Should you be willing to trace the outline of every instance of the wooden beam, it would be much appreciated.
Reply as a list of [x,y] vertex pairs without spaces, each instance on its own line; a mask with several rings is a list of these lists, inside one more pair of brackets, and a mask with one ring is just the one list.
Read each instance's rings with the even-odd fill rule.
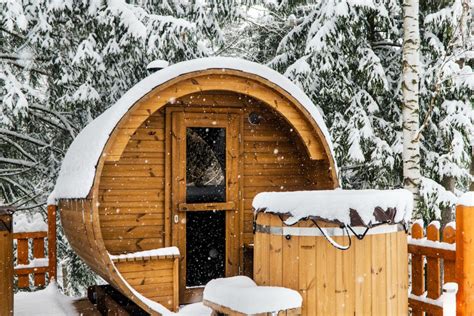
[[412,314],[414,310],[421,311],[425,311],[431,315],[434,316],[442,316],[443,314],[443,308],[438,306],[434,305],[421,301],[411,298],[409,298],[409,304],[412,309]]
[[178,207],[179,211],[231,211],[235,210],[235,204],[232,200],[228,202],[216,203],[179,203]]
[[17,233],[13,233],[13,239],[28,239],[43,238],[47,237],[47,232],[43,231],[39,232],[27,232]]
[[13,250],[12,227],[12,216],[10,212],[5,210],[0,209],[0,315],[13,315]]
[[57,249],[56,242],[57,234],[56,221],[57,205],[48,205],[47,209],[48,211],[48,248],[49,270],[49,281],[56,279],[57,271]]
[[452,261],[454,261],[456,256],[456,251],[447,249],[435,248],[429,247],[431,246],[415,245],[409,244],[408,247],[408,252],[413,255],[421,256],[425,256],[430,258],[441,259]]

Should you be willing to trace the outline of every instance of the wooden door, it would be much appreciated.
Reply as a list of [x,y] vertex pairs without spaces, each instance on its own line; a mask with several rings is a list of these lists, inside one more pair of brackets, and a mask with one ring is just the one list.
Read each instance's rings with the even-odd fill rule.
[[[171,167],[171,200],[172,244],[177,245],[181,254],[179,274],[181,304],[191,303],[201,300],[203,287],[210,278],[239,275],[241,244],[240,224],[241,220],[239,192],[239,177],[240,115],[235,113],[227,113],[220,111],[216,113],[191,112],[177,109],[169,111],[171,127],[171,156],[169,160]],[[209,262],[202,259],[209,251]]]

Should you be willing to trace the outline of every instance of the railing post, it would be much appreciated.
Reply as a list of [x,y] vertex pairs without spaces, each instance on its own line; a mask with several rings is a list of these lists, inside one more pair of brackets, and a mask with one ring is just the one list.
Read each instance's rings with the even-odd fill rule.
[[48,208],[48,248],[49,270],[49,279],[50,283],[53,279],[56,279],[57,273],[57,254],[56,237],[57,231],[56,225],[56,221],[57,205],[48,205],[47,210]]
[[456,208],[456,277],[459,288],[457,295],[457,315],[474,315],[474,224],[472,220],[474,216],[474,192],[470,192],[461,197]]
[[12,211],[14,210],[4,208],[0,208],[0,315],[13,315],[13,252]]
[[[427,298],[437,300],[441,295],[441,283],[440,264],[441,260],[437,258],[433,258],[427,257],[427,263],[426,267],[427,279],[426,284],[427,294]],[[440,236],[440,224],[438,221],[434,221],[429,224],[426,231],[427,240],[439,242]]]
[[[424,260],[422,255],[417,255],[413,254],[412,257],[412,294],[419,296],[423,295],[425,291],[424,278]],[[412,239],[422,239],[424,234],[423,229],[423,221],[418,221],[413,224],[412,229]],[[412,315],[415,316],[419,316],[423,315],[422,309],[413,308]]]

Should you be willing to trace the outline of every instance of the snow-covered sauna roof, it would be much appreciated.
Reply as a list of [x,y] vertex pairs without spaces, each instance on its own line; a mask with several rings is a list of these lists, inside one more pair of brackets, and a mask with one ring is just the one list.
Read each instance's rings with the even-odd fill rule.
[[237,58],[221,57],[212,57],[186,61],[172,65],[150,75],[139,82],[129,90],[112,106],[85,127],[77,136],[66,153],[54,190],[47,203],[53,203],[59,199],[76,198],[86,198],[92,188],[97,164],[109,137],[121,119],[133,105],[148,93],[158,86],[172,79],[185,74],[211,69],[236,70],[255,75],[267,80],[284,90],[303,106],[314,120],[324,136],[323,142],[326,142],[331,154],[328,159],[332,160],[332,165],[336,167],[330,135],[320,112],[302,90],[281,74],[263,65]]
[[253,199],[253,207],[256,212],[265,212],[290,216],[284,223],[290,225],[307,218],[354,226],[369,226],[388,221],[392,223],[408,223],[411,218],[413,207],[413,196],[411,192],[403,189],[389,190],[345,190],[338,189],[334,190],[279,192],[268,192],[260,193]]

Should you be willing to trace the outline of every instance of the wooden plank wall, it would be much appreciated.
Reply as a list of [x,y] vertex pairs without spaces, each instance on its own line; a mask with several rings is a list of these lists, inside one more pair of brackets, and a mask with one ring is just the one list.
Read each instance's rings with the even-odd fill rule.
[[[227,107],[241,109],[243,125],[242,138],[243,143],[242,162],[243,185],[242,214],[243,245],[253,244],[253,216],[252,201],[256,194],[267,191],[281,191],[323,189],[333,189],[333,184],[330,174],[328,160],[310,161],[306,148],[294,129],[287,121],[269,107],[257,100],[248,96],[223,91],[215,92],[210,92],[194,94],[178,99],[176,103],[188,106],[211,107]],[[250,123],[248,117],[251,112],[257,112],[261,117],[261,122],[255,126]],[[322,150],[323,146],[319,143],[318,147]],[[322,152],[322,156],[326,155]]]
[[97,244],[97,239],[93,231],[91,208],[92,208],[91,200],[61,200],[58,205],[61,222],[69,243],[74,250],[93,270],[110,283],[111,281],[110,274],[110,270],[103,258],[103,256],[108,256],[107,254],[101,253],[97,253],[100,249]]
[[[287,191],[332,188],[332,182],[329,176],[328,166],[327,162],[309,162],[306,151],[293,128],[285,121],[276,115],[272,110],[261,105],[257,102],[248,100],[243,108],[243,139],[244,143],[243,164],[244,183],[243,187],[244,223],[243,231],[245,244],[253,243],[253,216],[252,201],[256,194],[267,191]],[[262,122],[256,126],[249,123],[248,116],[254,111],[262,115]]]
[[[352,247],[346,251],[337,250],[323,237],[301,237],[293,236],[289,239],[281,236],[260,233],[256,233],[255,241],[254,276],[256,283],[260,285],[282,286],[298,290],[303,298],[302,315],[314,316],[321,315],[408,315],[408,297],[407,240],[405,231],[399,233],[368,235],[362,240],[352,239]],[[277,215],[267,214],[260,214],[256,223],[265,225],[282,226],[282,222]],[[341,237],[334,237],[339,244],[346,244],[348,239]],[[301,222],[295,225],[303,227],[313,226],[313,223]]]
[[[112,254],[138,251],[163,247],[165,239],[165,172],[164,168],[165,128],[165,118],[162,110],[154,114],[136,131],[130,130],[126,133],[129,137],[116,141],[128,142],[125,151],[117,161],[110,161],[105,163],[100,182],[99,201],[100,222],[105,245]],[[174,102],[173,106],[198,107],[219,107],[240,108],[242,112],[243,128],[243,176],[243,244],[253,243],[252,223],[253,219],[252,200],[257,193],[265,191],[283,191],[307,189],[329,189],[333,187],[327,160],[309,161],[307,151],[293,128],[270,108],[263,105],[258,101],[249,97],[221,91],[188,95]],[[262,122],[257,125],[249,124],[248,115],[254,111],[262,115]],[[133,114],[138,116],[148,115],[142,112]],[[127,130],[126,124],[120,128]]]
[[126,134],[131,138],[117,141],[128,141],[125,151],[118,161],[105,163],[100,181],[99,193],[100,197],[99,211],[102,234],[105,244],[110,253],[115,254],[164,247],[164,185],[165,177],[164,166],[165,162],[164,153],[164,115],[161,111],[151,116],[136,131],[130,130]]
[[115,265],[125,279],[133,288],[146,297],[163,305],[167,308],[172,310],[176,310],[178,306],[177,282],[174,281],[178,271],[177,263],[179,258],[171,258],[169,259],[139,260],[132,262],[116,262]]
[[[165,221],[165,185],[166,181],[165,158],[165,118],[164,109],[151,115],[142,111],[134,113],[130,116],[130,122],[148,116],[146,120],[136,131],[123,124],[118,127],[125,131],[117,142],[126,142],[125,150],[121,156],[116,156],[105,162],[99,182],[99,215],[102,237],[107,250],[112,254],[126,253],[164,247],[168,232]],[[265,191],[282,191],[308,189],[324,189],[333,187],[328,168],[328,161],[309,161],[308,153],[301,140],[289,124],[271,109],[252,98],[220,91],[189,95],[173,102],[173,106],[198,107],[206,111],[218,107],[225,112],[225,108],[239,109],[244,127],[239,138],[243,141],[239,175],[243,175],[242,184],[243,196],[239,206],[241,219],[240,232],[242,236],[242,244],[253,244],[253,212],[251,204],[254,197],[257,193]],[[148,262],[137,270],[129,271],[136,274],[137,278],[129,276],[127,269],[133,269],[134,265],[117,267],[126,279],[130,281],[132,286],[147,297],[165,304],[175,298],[169,294],[172,284],[165,278],[171,278],[171,270],[154,267],[154,263]],[[142,284],[137,274],[153,274],[154,268],[165,274],[147,280],[147,284]],[[249,124],[248,114],[255,111],[262,116],[262,122],[257,125]],[[324,147],[319,143],[319,149]]]

